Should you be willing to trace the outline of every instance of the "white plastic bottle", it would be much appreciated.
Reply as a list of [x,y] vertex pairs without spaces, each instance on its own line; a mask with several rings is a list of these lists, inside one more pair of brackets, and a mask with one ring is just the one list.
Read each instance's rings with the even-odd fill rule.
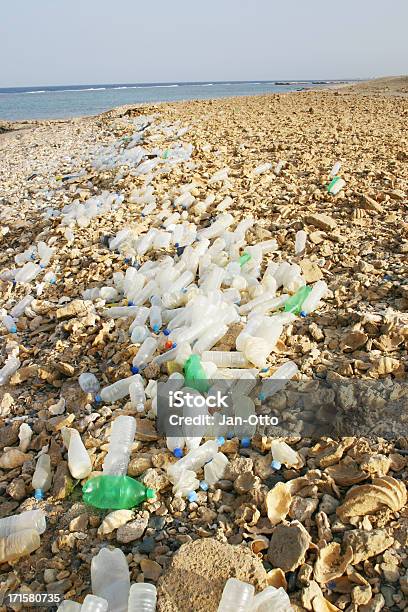
[[272,465],[279,469],[281,464],[283,464],[288,467],[293,467],[297,465],[299,461],[299,457],[297,452],[292,449],[288,444],[283,441],[278,439],[273,439],[271,445],[271,453],[273,461]]
[[70,428],[64,428],[64,434],[69,435],[68,452],[68,466],[71,474],[74,478],[79,480],[87,477],[92,472],[92,465],[90,457],[82,441],[80,434],[76,429]]
[[103,464],[103,473],[110,475],[126,475],[132,446],[136,430],[136,420],[130,416],[121,415],[115,418],[112,426],[108,451]]
[[94,374],[89,372],[81,374],[78,379],[79,385],[84,392],[94,395],[98,394],[100,388],[100,384],[98,380]]
[[300,255],[304,253],[306,246],[307,235],[305,231],[301,230],[296,233],[295,242],[295,255],[299,256]]
[[225,584],[217,612],[251,612],[251,606],[253,601],[255,590],[253,586],[247,583],[241,581],[235,578],[229,578]]
[[111,550],[107,548],[102,548],[96,556],[94,556],[91,562],[91,576],[92,590],[93,594],[108,601],[108,609],[115,612],[127,612],[130,586],[130,580],[128,564],[124,552],[118,548]]
[[88,594],[85,598],[81,608],[81,612],[108,612],[108,605],[109,605],[107,600],[98,596]]
[[72,600],[64,600],[59,606],[57,610],[57,612],[80,612],[81,610],[81,604]]
[[135,378],[132,382],[129,387],[130,400],[133,408],[135,408],[137,412],[143,412],[145,404],[146,398],[144,386],[142,377],[139,374],[139,378]]
[[251,609],[251,612],[293,612],[290,600],[285,590],[281,587],[277,589],[277,588],[270,586],[265,588],[262,592],[255,595]]
[[16,560],[23,556],[28,555],[40,547],[40,537],[38,532],[34,529],[27,529],[12,534],[6,537],[0,539],[0,564]]
[[103,402],[109,403],[113,403],[129,395],[129,388],[134,379],[134,376],[131,376],[124,379],[122,379],[108,386],[103,388],[100,393],[100,397]]
[[272,164],[268,162],[257,166],[253,171],[253,174],[254,176],[266,173],[267,172],[272,168]]
[[30,294],[21,300],[11,309],[10,314],[12,317],[17,319],[23,314],[25,310],[31,303],[34,299],[33,295]]
[[33,433],[32,429],[28,424],[23,422],[20,426],[18,435],[19,439],[19,448],[22,452],[26,452],[30,444]]
[[145,339],[143,343],[140,347],[132,362],[132,372],[136,374],[141,368],[149,363],[153,357],[158,345],[158,342],[156,338],[149,337]]
[[162,322],[161,307],[158,305],[152,305],[150,311],[149,320],[150,326],[153,331],[153,332],[157,334],[162,326]]
[[214,363],[217,367],[222,368],[245,368],[249,367],[249,363],[242,352],[228,351],[204,351],[201,356],[203,362],[210,361]]
[[131,585],[129,593],[128,612],[156,612],[156,607],[157,591],[154,585],[147,583],[135,583]]
[[228,464],[228,459],[222,452],[218,452],[211,461],[205,464],[204,469],[204,479],[209,486],[213,486],[217,482],[222,479]]
[[287,381],[292,379],[299,371],[297,364],[292,361],[288,361],[277,369],[272,375],[272,376],[263,380],[260,393],[258,398],[262,401],[278,392],[286,385]]
[[333,178],[337,175],[341,168],[341,162],[339,161],[337,161],[333,166],[328,177]]
[[42,269],[41,269],[40,265],[36,264],[33,262],[28,262],[16,272],[14,279],[17,283],[27,283],[33,280],[40,273]]
[[34,529],[40,534],[44,533],[46,529],[46,518],[44,512],[39,509],[37,510],[32,510],[0,519],[0,538],[4,538],[17,532]]
[[305,300],[302,305],[302,310],[300,314],[303,317],[317,309],[319,305],[321,299],[327,294],[328,288],[326,282],[322,280],[318,280],[313,286],[312,290]]
[[214,440],[209,440],[197,448],[196,448],[188,452],[185,456],[175,463],[169,466],[167,470],[170,479],[175,478],[176,480],[183,470],[190,470],[196,472],[215,456],[220,445],[218,441]]
[[1,318],[1,321],[3,325],[9,333],[17,333],[17,329],[16,325],[15,320],[12,316],[8,315],[6,315]]
[[51,460],[49,454],[43,454],[38,458],[35,470],[33,475],[32,482],[32,487],[35,492],[35,498],[38,500],[42,500],[44,497],[44,493],[49,490],[52,481]]
[[0,386],[6,384],[11,377],[19,368],[21,363],[19,359],[13,356],[9,356],[6,361],[4,365],[0,370]]

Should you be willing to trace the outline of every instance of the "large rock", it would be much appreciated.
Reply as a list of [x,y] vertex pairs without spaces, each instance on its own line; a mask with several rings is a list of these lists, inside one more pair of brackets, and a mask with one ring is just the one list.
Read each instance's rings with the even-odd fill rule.
[[184,544],[173,558],[169,568],[159,581],[158,596],[158,612],[191,612],[191,610],[204,610],[208,612],[216,612],[227,578],[234,577],[254,585],[257,591],[267,587],[267,574],[260,560],[246,548],[223,543],[212,538],[208,538]]
[[267,555],[269,560],[274,567],[280,568],[284,571],[293,571],[305,561],[305,557],[311,541],[310,535],[299,521],[294,521],[290,524],[281,524],[276,527],[273,533],[270,543]]

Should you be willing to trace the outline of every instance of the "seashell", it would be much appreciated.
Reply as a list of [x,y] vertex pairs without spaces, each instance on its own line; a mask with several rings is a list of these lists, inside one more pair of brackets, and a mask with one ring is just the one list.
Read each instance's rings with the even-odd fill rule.
[[250,544],[250,548],[253,553],[257,554],[261,552],[262,550],[266,550],[268,548],[269,544],[269,539],[264,536],[260,535],[256,535],[253,540]]
[[11,469],[22,466],[24,462],[32,459],[31,454],[26,454],[17,449],[13,448],[3,453],[0,458],[0,469]]
[[283,587],[287,591],[287,583],[286,579],[285,574],[282,569],[278,568],[273,568],[275,569],[270,570],[267,575],[267,579],[268,585],[277,588]]
[[379,511],[388,508],[395,512],[399,511],[407,502],[407,491],[404,483],[388,476],[378,478],[374,478],[371,484],[362,485],[354,487],[347,492],[344,503],[337,508],[337,514],[342,522],[349,522],[349,519],[356,516],[364,516],[370,514],[374,514]]
[[340,612],[340,609],[335,606],[323,597],[316,596],[312,601],[312,607],[314,612]]
[[98,535],[105,535],[110,533],[116,529],[124,525],[135,517],[135,513],[132,511],[123,509],[114,511],[108,514],[104,519],[98,530]]
[[292,496],[288,486],[286,483],[278,482],[273,489],[269,491],[266,497],[266,501],[267,515],[272,525],[276,525],[285,519],[289,511],[292,500]]
[[336,484],[340,486],[349,486],[354,485],[368,478],[368,474],[360,469],[356,461],[355,461],[349,457],[346,457],[337,464],[330,466],[325,469],[325,473],[332,477]]
[[351,564],[353,556],[353,551],[350,545],[348,546],[343,556],[341,554],[341,545],[335,542],[332,542],[325,547],[319,550],[318,557],[314,566],[314,576],[316,581],[322,584],[324,584],[343,575],[349,564]]

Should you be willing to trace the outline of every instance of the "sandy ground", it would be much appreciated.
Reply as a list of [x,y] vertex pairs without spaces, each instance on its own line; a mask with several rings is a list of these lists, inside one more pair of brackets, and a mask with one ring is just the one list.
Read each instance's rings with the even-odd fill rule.
[[[217,214],[216,206],[228,195],[233,199],[229,209],[237,220],[252,214],[258,222],[248,235],[250,244],[273,237],[279,242],[279,258],[292,258],[296,231],[304,228],[308,234],[307,252],[300,263],[309,284],[323,277],[331,290],[321,309],[306,319],[297,319],[282,336],[270,360],[270,372],[289,359],[296,361],[304,379],[380,381],[388,393],[405,393],[408,376],[408,212],[407,81],[406,77],[326,91],[127,107],[92,118],[7,125],[0,137],[1,174],[0,183],[0,306],[8,310],[35,286],[14,286],[5,273],[15,266],[13,257],[41,239],[58,247],[50,267],[57,275],[57,284],[45,286],[30,312],[19,318],[17,336],[1,331],[1,362],[18,347],[22,368],[0,392],[0,461],[0,517],[38,506],[47,513],[48,526],[38,550],[14,563],[0,565],[0,598],[13,591],[60,593],[79,602],[90,592],[90,561],[103,545],[119,546],[126,553],[133,582],[146,580],[159,585],[158,610],[184,612],[193,609],[197,612],[215,612],[224,581],[237,570],[240,578],[258,585],[284,585],[296,610],[404,611],[408,588],[408,511],[406,497],[408,437],[400,431],[388,441],[352,438],[314,442],[298,436],[289,441],[302,457],[302,467],[274,471],[270,466],[270,437],[258,438],[245,450],[234,439],[224,447],[231,464],[220,485],[191,503],[173,497],[164,467],[172,460],[147,411],[139,420],[140,433],[133,448],[130,474],[157,489],[157,501],[137,511],[132,524],[137,536],[128,542],[124,532],[98,533],[105,514],[82,504],[79,485],[69,475],[60,430],[66,424],[79,430],[97,471],[105,455],[109,423],[120,413],[134,414],[126,400],[99,408],[77,387],[78,374],[92,370],[105,385],[126,375],[134,351],[120,321],[112,325],[77,302],[66,318],[57,314],[62,305],[81,298],[83,289],[105,285],[115,271],[125,270],[124,255],[107,250],[103,239],[131,222],[144,231],[150,220],[139,221],[139,206],[128,202],[130,191],[143,183],[125,170],[95,171],[89,163],[95,149],[132,133],[131,119],[143,114],[190,128],[182,140],[194,145],[193,166],[181,166],[152,180],[159,199],[174,193],[179,186],[195,180],[197,201],[213,192],[217,199],[207,215],[190,213],[190,220],[202,226]],[[82,200],[104,189],[123,193],[126,203],[116,212],[74,229],[75,241],[68,244],[59,220],[45,217],[46,208],[60,209],[79,195]],[[35,502],[30,482],[38,452],[48,444],[55,478],[44,502]],[[291,483],[289,506],[276,527],[266,516],[272,501],[267,494],[279,482]],[[25,457],[9,468],[3,460],[8,448],[18,449],[18,417],[25,417],[34,432]],[[335,197],[327,195],[328,174],[337,160],[347,186]],[[254,178],[251,171],[262,162],[286,162],[278,177],[272,171]],[[230,184],[208,187],[208,178],[223,167],[229,167]],[[235,552],[211,550],[205,564],[205,539],[233,546]],[[62,184],[57,177],[75,172],[85,167],[87,177]],[[377,395],[368,397],[368,406],[378,416],[383,405]],[[54,417],[49,408],[65,398],[65,413]],[[191,553],[195,570],[189,570],[189,541],[204,540]],[[247,557],[248,550],[257,551],[256,577]],[[345,499],[353,485],[358,506]],[[211,581],[217,553],[224,559]],[[233,338],[226,339],[222,348],[235,350]],[[13,610],[29,609],[15,604]],[[161,374],[150,370],[152,379]]]

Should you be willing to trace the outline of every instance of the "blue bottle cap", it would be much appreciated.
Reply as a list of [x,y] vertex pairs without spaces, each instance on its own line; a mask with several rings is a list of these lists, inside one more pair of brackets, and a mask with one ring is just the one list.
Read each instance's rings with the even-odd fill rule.
[[282,466],[280,462],[276,460],[273,460],[271,464],[271,467],[276,470],[280,470]]
[[126,263],[130,263],[131,261],[131,259],[129,258],[125,258],[124,261]]
[[180,458],[183,457],[183,450],[180,448],[178,447],[173,450],[173,454],[176,458]]
[[251,444],[251,439],[248,437],[244,437],[246,438],[242,438],[241,442],[241,446],[244,448],[249,448]]
[[13,285],[15,286],[17,283],[17,281],[13,279],[12,282]]
[[97,403],[101,403],[102,401],[102,399],[100,395],[98,393],[95,397],[95,402]]
[[173,349],[177,347],[177,343],[173,342],[172,349],[173,347]]
[[167,336],[170,334],[170,330],[166,329],[164,329],[163,332],[164,335]]
[[264,401],[266,398],[265,394],[261,392],[260,392],[258,396],[258,397],[260,401]]
[[268,372],[269,368],[264,368],[260,370],[261,373],[265,373]]
[[223,436],[219,436],[216,441],[217,441],[218,445],[221,446],[225,444],[225,438]]
[[45,265],[44,264],[40,264],[40,268],[43,269],[45,268]]
[[135,366],[131,366],[131,372],[132,374],[136,374],[139,373],[139,368]]
[[190,503],[197,501],[197,499],[198,497],[196,492],[195,491],[191,491],[188,495],[187,498]]
[[201,480],[199,485],[201,489],[201,490],[206,491],[208,490],[209,486],[207,482],[203,480]]
[[176,249],[177,248],[179,247],[179,243],[177,241],[175,244]]
[[35,491],[34,496],[37,501],[40,501],[44,499],[44,492],[40,489],[35,489]]
[[128,301],[128,306],[130,307],[135,305],[133,301]]
[[304,318],[305,317],[307,316],[307,313],[303,311],[301,311],[300,314],[300,316]]
[[17,333],[17,329],[15,325],[13,325],[12,327],[11,325],[10,332],[14,334],[15,333]]
[[158,324],[155,324],[152,329],[153,329],[154,333],[158,334],[157,333],[159,332],[160,328]]
[[234,433],[232,432],[228,432],[226,436],[228,440],[230,440],[234,437]]
[[51,279],[50,284],[56,284],[56,279]]

